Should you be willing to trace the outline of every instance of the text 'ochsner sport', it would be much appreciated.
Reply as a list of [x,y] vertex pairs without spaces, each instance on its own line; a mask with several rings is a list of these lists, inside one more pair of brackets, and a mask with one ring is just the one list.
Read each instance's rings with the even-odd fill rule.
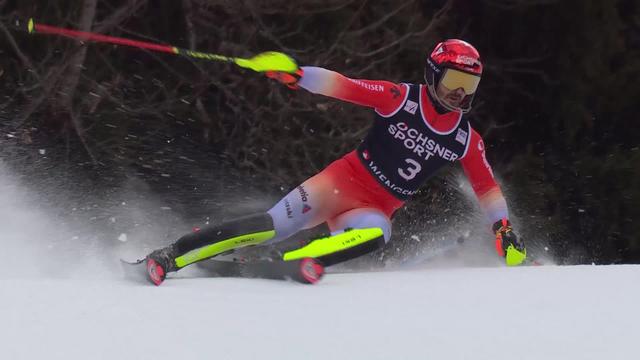
[[420,157],[424,157],[425,160],[429,160],[431,157],[436,155],[448,161],[454,161],[459,158],[457,154],[445,147],[439,144],[434,140],[429,138],[419,131],[413,128],[410,128],[405,122],[397,122],[399,123],[389,125],[388,132],[396,139],[402,141],[405,147],[411,150]]

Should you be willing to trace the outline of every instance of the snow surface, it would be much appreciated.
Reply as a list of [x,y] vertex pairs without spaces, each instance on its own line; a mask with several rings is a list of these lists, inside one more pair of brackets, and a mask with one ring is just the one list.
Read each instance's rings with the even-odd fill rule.
[[95,241],[81,242],[84,235],[76,229],[77,224],[54,217],[55,209],[45,208],[35,195],[19,186],[19,179],[10,178],[0,164],[0,241],[3,251],[3,270],[0,274],[0,358],[5,359],[431,359],[627,359],[637,357],[640,330],[639,293],[640,266],[537,266],[514,268],[498,266],[495,257],[481,265],[449,253],[412,264],[412,268],[385,272],[330,273],[315,287],[277,280],[202,277],[197,269],[187,269],[157,287],[125,279],[117,263],[118,246],[135,241],[136,234],[124,238],[115,232],[113,248],[104,248]]
[[3,325],[0,329],[3,359],[259,359],[622,359],[633,358],[638,351],[636,340],[640,332],[638,266],[586,266],[551,267],[434,269],[415,271],[331,274],[316,286],[271,280],[223,278],[173,278],[159,287],[116,279],[88,279],[16,278],[0,280]]

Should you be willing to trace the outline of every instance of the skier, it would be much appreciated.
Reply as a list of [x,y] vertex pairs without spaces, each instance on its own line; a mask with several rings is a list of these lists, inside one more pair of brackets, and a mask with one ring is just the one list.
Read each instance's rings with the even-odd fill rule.
[[[462,116],[470,110],[483,70],[478,51],[467,42],[455,38],[438,43],[427,59],[424,73],[426,84],[398,84],[386,81],[353,79],[320,67],[303,66],[294,73],[267,72],[267,76],[295,89],[302,88],[308,91],[373,108],[375,112],[374,125],[358,148],[327,166],[324,170],[302,183],[266,212],[252,215],[213,226],[185,235],[169,246],[152,252],[146,259],[150,279],[158,286],[167,274],[190,264],[242,246],[282,241],[299,231],[327,222],[333,236],[349,229],[377,228],[381,230],[380,236],[355,246],[333,245],[331,253],[319,258],[327,265],[357,257],[381,247],[391,239],[391,218],[394,212],[415,194],[421,185],[441,168],[455,161],[460,162],[488,219],[496,238],[495,245],[498,254],[505,258],[507,265],[520,265],[526,258],[525,246],[512,229],[505,200],[485,156],[485,146],[480,136]],[[330,236],[324,240],[329,244],[333,240]]]

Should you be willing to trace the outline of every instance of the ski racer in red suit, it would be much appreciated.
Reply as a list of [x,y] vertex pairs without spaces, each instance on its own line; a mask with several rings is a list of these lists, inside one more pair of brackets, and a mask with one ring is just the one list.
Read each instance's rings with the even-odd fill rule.
[[[353,258],[375,250],[391,239],[391,218],[394,212],[415,194],[421,185],[443,167],[456,161],[460,162],[495,233],[497,253],[505,258],[507,265],[518,265],[526,259],[525,246],[515,234],[508,219],[507,205],[486,158],[484,141],[463,116],[471,107],[483,70],[478,51],[470,44],[460,40],[450,39],[438,44],[427,58],[425,70],[426,84],[398,84],[386,81],[351,79],[333,71],[318,67],[302,67],[294,73],[267,72],[267,76],[275,79],[294,89],[298,88],[375,109],[373,126],[358,148],[338,159],[294,189],[268,211],[206,228],[198,232],[186,235],[170,246],[153,252],[147,258],[147,267],[155,284],[161,283],[168,272],[175,271],[193,262],[217,255],[216,251],[197,251],[202,248],[241,237],[248,233],[265,234],[264,243],[284,240],[299,231],[326,222],[334,235],[347,229],[380,228],[383,234],[377,240],[354,248],[342,249],[320,258],[327,265]],[[243,246],[241,242],[231,248]]]

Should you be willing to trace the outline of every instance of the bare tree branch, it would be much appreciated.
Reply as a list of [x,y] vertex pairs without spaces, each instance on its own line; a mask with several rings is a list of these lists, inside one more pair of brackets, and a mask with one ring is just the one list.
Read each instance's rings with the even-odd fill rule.
[[510,10],[523,8],[532,6],[543,5],[547,5],[552,4],[557,2],[559,0],[484,0],[482,1],[492,7],[499,8],[505,10]]
[[27,69],[32,69],[35,77],[39,82],[40,78],[32,62],[20,49],[12,34],[9,31],[1,21],[0,23],[0,29],[4,34],[18,57],[22,62]]
[[100,33],[107,32],[113,28],[120,26],[121,23],[138,12],[147,2],[147,0],[128,0],[127,4],[124,5],[114,12],[107,18],[100,22],[95,25],[93,31]]

